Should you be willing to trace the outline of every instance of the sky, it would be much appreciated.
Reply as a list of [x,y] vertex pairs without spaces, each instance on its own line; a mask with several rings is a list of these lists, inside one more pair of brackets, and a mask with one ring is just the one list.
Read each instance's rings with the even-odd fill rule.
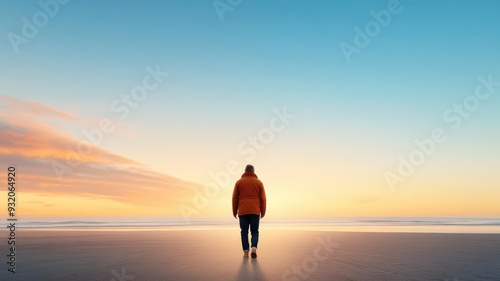
[[18,215],[28,217],[231,217],[231,192],[245,165],[252,163],[267,192],[269,217],[406,216],[500,216],[500,127],[500,51],[498,1],[245,1],[91,1],[44,0],[38,1],[0,1],[0,12],[0,165],[6,176],[9,165],[17,168]]

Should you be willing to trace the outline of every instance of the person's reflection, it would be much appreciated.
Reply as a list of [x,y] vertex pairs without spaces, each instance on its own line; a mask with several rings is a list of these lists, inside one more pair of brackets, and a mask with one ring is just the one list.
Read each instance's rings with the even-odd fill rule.
[[235,281],[256,280],[260,280],[264,281],[266,280],[261,270],[257,259],[243,259],[237,276]]
[[236,280],[236,281],[245,280],[250,280],[249,267],[248,262],[249,264],[249,260],[247,259],[242,259],[242,262],[240,266]]
[[266,280],[259,265],[258,259],[253,259],[252,258],[251,263],[253,269],[252,272],[255,279],[256,280]]

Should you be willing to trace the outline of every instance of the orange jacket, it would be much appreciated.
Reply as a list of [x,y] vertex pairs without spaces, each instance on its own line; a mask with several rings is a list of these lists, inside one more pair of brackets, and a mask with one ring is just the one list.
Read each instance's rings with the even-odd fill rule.
[[263,184],[253,172],[246,172],[242,175],[241,179],[236,182],[233,193],[232,198],[232,206],[233,214],[235,217],[237,213],[240,216],[250,214],[260,215],[263,217],[266,212],[266,196]]

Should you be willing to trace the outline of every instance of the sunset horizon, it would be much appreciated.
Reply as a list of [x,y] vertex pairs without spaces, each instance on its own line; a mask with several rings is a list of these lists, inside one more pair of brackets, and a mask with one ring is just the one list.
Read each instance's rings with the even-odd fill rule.
[[[456,196],[455,201],[444,202],[427,196],[420,202],[414,199],[410,202],[403,201],[404,196],[411,196],[420,192],[418,184],[414,182],[407,183],[397,190],[391,190],[383,180],[383,174],[379,174],[378,185],[369,188],[378,190],[367,195],[346,194],[342,203],[328,198],[320,206],[316,195],[316,202],[301,202],[299,198],[306,198],[308,194],[288,193],[286,200],[280,200],[279,195],[287,186],[294,187],[293,182],[276,180],[278,174],[266,168],[267,163],[259,161],[257,153],[266,154],[255,148],[255,159],[242,156],[239,161],[229,157],[226,164],[218,171],[208,167],[208,180],[204,183],[196,182],[196,177],[185,179],[159,171],[125,155],[120,155],[99,146],[111,133],[98,126],[109,121],[107,126],[118,127],[111,119],[85,119],[59,109],[37,102],[2,96],[0,101],[10,107],[0,114],[3,126],[2,136],[17,144],[3,143],[0,153],[9,158],[11,165],[18,166],[18,176],[21,183],[23,205],[17,214],[27,217],[168,217],[230,217],[230,196],[234,183],[243,172],[244,165],[248,162],[256,163],[256,172],[264,182],[270,199],[274,204],[270,206],[270,217],[283,218],[302,217],[500,217],[500,210],[495,197],[483,198],[481,207],[471,201],[470,196],[481,196],[472,189],[469,196]],[[71,134],[61,129],[66,126],[75,124],[85,127],[80,134]],[[238,147],[253,148],[245,135],[242,142],[233,149],[238,151]],[[276,109],[270,111],[270,120],[279,120],[280,112]],[[271,142],[279,142],[279,131]],[[300,204],[300,212],[294,212],[293,208]],[[11,118],[14,111],[21,118]],[[308,179],[297,178],[298,183]],[[270,126],[264,122],[264,130]],[[82,192],[82,186],[88,187]]]

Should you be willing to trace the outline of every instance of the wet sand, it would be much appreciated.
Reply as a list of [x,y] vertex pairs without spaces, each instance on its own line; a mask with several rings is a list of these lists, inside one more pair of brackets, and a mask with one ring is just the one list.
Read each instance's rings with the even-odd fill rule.
[[271,280],[358,280],[362,281],[425,280],[500,280],[500,234],[443,234],[421,233],[361,233],[270,229],[261,229],[258,259],[243,259],[239,238],[239,230],[216,229],[212,230],[141,231],[62,231],[18,230],[18,236],[16,274],[7,272],[7,242],[2,238],[1,253],[0,280],[51,280],[101,280],[105,281],[144,280],[150,281],[159,280]]

